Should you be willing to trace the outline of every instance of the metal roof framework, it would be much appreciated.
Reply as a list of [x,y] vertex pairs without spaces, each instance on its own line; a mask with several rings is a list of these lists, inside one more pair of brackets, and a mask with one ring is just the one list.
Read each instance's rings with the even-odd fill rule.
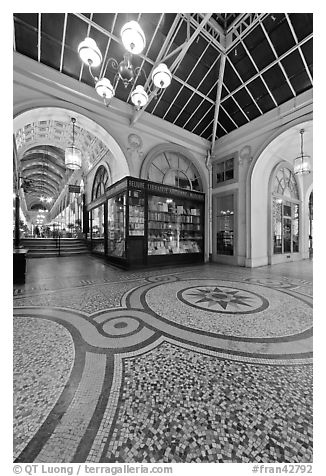
[[[134,67],[141,67],[146,75],[139,74],[135,83],[149,87],[152,69],[160,62],[165,62],[172,73],[172,84],[157,96],[155,89],[149,96],[149,102],[143,110],[135,111],[130,118],[131,125],[140,121],[144,111],[189,131],[211,142],[212,148],[216,140],[313,87],[313,54],[312,50],[313,34],[313,13],[139,13],[135,14],[119,13],[14,13],[13,18],[14,27],[13,42],[14,50],[90,86],[94,86],[93,79],[80,60],[77,50],[78,44],[87,36],[92,37],[97,43],[103,55],[103,61],[97,74],[106,76],[112,81],[115,73],[106,62],[110,56],[122,61],[124,50],[120,37],[120,29],[125,22],[133,19],[139,22],[145,33],[147,44],[143,53],[133,57]],[[133,88],[124,88],[122,84],[118,84],[115,97],[129,103]]]
[[[105,60],[109,57],[122,58],[123,52],[119,31],[126,20],[135,19],[141,24],[149,41],[143,54],[133,60],[135,65],[143,68],[148,79],[138,76],[138,81],[148,86],[152,69],[160,62],[166,62],[173,74],[173,83],[156,98],[150,94],[150,101],[144,110],[192,132],[208,140],[212,140],[215,107],[219,108],[217,127],[215,140],[302,92],[312,87],[312,14],[297,13],[287,14],[247,13],[243,14],[199,13],[140,13],[136,14],[114,13],[72,13],[56,14],[46,13],[18,14],[14,15],[14,49],[81,81],[93,86],[93,80],[78,57],[77,46],[85,36],[90,36],[97,41],[104,58],[99,75],[104,73]],[[220,103],[215,105],[221,53],[227,54]],[[115,96],[129,103],[132,89],[126,90],[119,84]],[[131,123],[136,123],[144,112],[134,112]],[[108,67],[106,74],[109,78],[111,72]]]

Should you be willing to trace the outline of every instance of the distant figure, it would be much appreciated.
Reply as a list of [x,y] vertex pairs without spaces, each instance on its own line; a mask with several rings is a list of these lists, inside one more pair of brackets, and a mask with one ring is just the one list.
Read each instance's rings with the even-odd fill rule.
[[311,234],[309,234],[309,253],[310,257],[312,257],[313,251],[313,239]]
[[37,225],[34,230],[35,236],[38,238],[40,234],[40,231]]

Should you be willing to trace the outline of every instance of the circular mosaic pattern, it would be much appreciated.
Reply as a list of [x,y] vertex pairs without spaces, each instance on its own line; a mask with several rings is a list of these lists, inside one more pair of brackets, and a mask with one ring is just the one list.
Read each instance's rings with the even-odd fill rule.
[[139,323],[136,319],[129,317],[121,317],[123,318],[118,317],[105,322],[103,325],[103,330],[106,334],[111,335],[120,336],[132,333],[136,331],[139,327]]
[[188,279],[169,283],[169,282],[159,284],[144,292],[144,298],[147,305],[156,315],[170,322],[190,329],[199,330],[222,336],[228,336],[252,338],[271,338],[295,335],[312,327],[312,308],[306,303],[297,298],[276,289],[262,286],[257,294],[257,286],[246,282],[211,279]]
[[177,293],[178,299],[189,305],[213,312],[226,313],[230,313],[234,314],[238,313],[245,314],[258,312],[268,307],[268,301],[264,298],[255,293],[233,287],[219,286],[197,286],[193,287],[187,288]]

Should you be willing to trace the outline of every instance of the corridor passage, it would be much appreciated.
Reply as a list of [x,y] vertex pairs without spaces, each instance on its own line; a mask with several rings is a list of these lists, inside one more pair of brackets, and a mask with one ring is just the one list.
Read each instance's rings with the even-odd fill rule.
[[80,462],[213,462],[272,462],[312,462],[312,264],[311,260],[252,269],[211,264],[127,271],[114,268],[98,258],[86,256],[28,260],[26,284],[14,286],[14,458],[17,462],[57,463]]

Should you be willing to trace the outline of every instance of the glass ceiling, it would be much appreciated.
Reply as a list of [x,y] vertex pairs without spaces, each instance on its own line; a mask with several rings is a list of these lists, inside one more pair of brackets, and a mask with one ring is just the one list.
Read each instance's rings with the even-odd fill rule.
[[[125,22],[134,19],[138,21],[145,32],[147,43],[143,54],[133,57],[134,67],[141,66],[149,77],[154,65],[163,60],[172,71],[173,78],[170,86],[156,99],[151,100],[145,109],[148,113],[152,114],[208,140],[212,141],[215,108],[218,107],[216,139],[236,129],[312,87],[312,55],[313,13],[271,13],[267,14],[251,13],[214,13],[210,14],[188,13],[141,13],[137,14],[113,13],[14,13],[14,50],[93,87],[94,83],[87,68],[83,67],[77,51],[78,44],[87,36],[92,37],[97,43],[105,59],[112,57],[122,61],[124,51],[120,38],[120,29]],[[222,55],[226,55],[220,101],[216,104],[217,89]],[[116,90],[116,98],[130,103],[131,88],[124,88],[121,83]],[[105,75],[112,81],[115,73],[108,67]],[[145,84],[145,78],[141,74],[137,84]],[[142,120],[135,113],[133,121]]]

